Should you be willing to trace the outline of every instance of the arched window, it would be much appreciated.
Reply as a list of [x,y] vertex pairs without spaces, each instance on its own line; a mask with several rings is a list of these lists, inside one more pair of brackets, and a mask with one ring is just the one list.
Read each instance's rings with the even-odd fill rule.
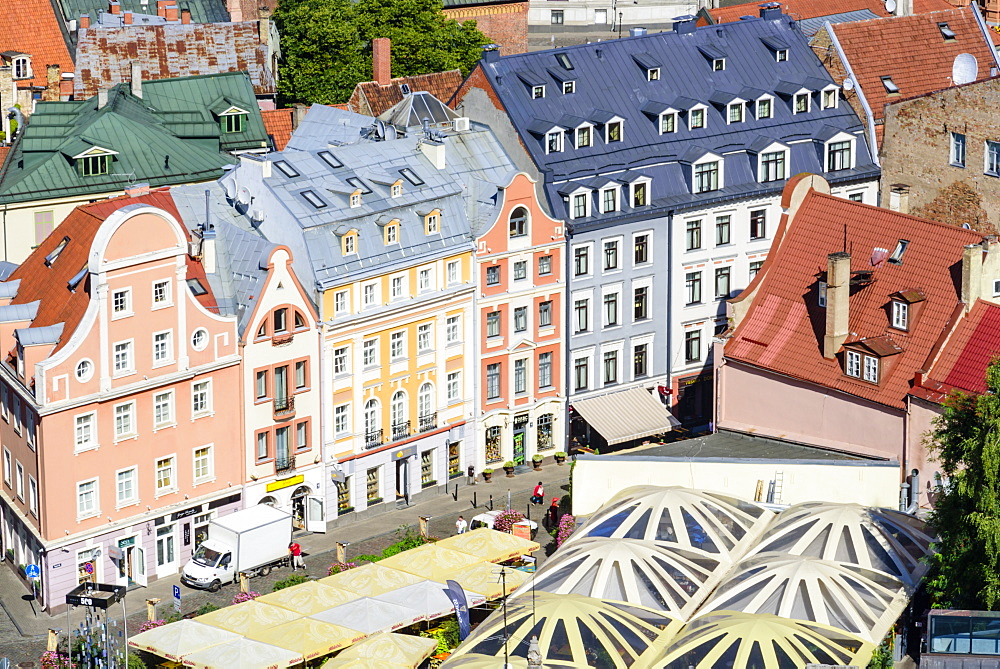
[[518,206],[512,212],[509,219],[509,233],[510,237],[518,237],[527,235],[527,229],[529,213],[526,207]]
[[372,399],[365,403],[364,414],[365,434],[369,434],[377,431],[380,426],[378,400]]
[[409,428],[407,418],[407,409],[406,394],[402,391],[397,391],[392,397],[390,410],[392,427],[392,437],[394,441],[409,436]]
[[421,385],[418,394],[418,412],[421,422],[427,416],[434,412],[433,403],[433,385],[428,382]]

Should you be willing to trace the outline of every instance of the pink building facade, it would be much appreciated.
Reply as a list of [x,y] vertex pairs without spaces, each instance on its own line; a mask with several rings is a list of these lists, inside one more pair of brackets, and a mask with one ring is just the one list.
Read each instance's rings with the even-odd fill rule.
[[212,517],[241,507],[244,470],[240,412],[226,409],[242,400],[236,318],[220,316],[200,262],[189,257],[189,238],[166,191],[79,207],[0,287],[0,338],[9,355],[0,367],[0,434],[3,440],[3,483],[0,487],[0,524],[5,558],[13,569],[32,563],[41,566],[40,600],[51,614],[64,609],[64,594],[83,580],[139,586],[176,572],[189,557]]

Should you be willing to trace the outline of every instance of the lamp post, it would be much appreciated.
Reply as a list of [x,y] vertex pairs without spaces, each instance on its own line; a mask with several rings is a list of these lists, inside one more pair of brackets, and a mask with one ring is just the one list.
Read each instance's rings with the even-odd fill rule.
[[509,650],[508,646],[509,638],[508,630],[507,609],[506,573],[503,567],[493,572],[493,574],[498,576],[502,586],[503,600],[502,599],[504,627],[504,669],[513,669],[509,662]]

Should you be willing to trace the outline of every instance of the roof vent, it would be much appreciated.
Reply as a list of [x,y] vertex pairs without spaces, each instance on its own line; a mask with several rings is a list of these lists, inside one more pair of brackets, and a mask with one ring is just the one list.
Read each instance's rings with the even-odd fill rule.
[[759,5],[760,10],[759,14],[762,19],[769,20],[779,19],[781,16],[781,4],[777,2],[770,2]]
[[954,85],[960,85],[974,82],[978,77],[978,63],[976,57],[969,53],[961,53],[956,56],[953,63],[952,74],[952,81]]
[[629,33],[631,37],[639,37],[644,36],[648,33],[645,27],[634,27],[629,29]]
[[891,76],[882,76],[881,81],[887,93],[892,94],[897,94],[900,92],[898,87],[893,81]]
[[686,34],[693,33],[696,27],[696,17],[693,15],[681,15],[673,18],[673,32],[680,34]]
[[404,84],[400,84],[400,89],[402,94],[405,95],[410,95],[412,91],[409,85],[410,84],[403,83]]
[[888,262],[895,264],[902,264],[902,258],[910,242],[909,240],[899,239],[894,250],[888,259]]
[[45,257],[45,265],[50,266],[55,262],[63,251],[70,240],[69,236],[64,236],[55,249]]

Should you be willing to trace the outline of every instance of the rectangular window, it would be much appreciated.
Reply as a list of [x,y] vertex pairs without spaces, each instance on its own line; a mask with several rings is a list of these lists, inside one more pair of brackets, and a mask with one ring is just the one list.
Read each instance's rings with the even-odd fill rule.
[[[564,135],[562,131],[551,131],[546,136],[546,153],[555,153],[563,151],[563,143]],[[536,87],[536,90],[540,88],[544,91],[544,87]]]
[[500,266],[496,265],[486,267],[486,283],[488,286],[497,285],[501,282]]
[[750,212],[750,240],[762,239],[766,237],[766,210],[755,210]]
[[96,420],[96,413],[89,413],[82,415],[75,416],[75,451],[77,452],[97,447],[97,437],[95,428]]
[[686,286],[687,304],[689,305],[701,303],[702,299],[701,294],[701,284],[702,276],[701,272],[691,272],[686,274]]
[[113,356],[114,364],[114,372],[116,376],[126,374],[134,371],[132,352],[132,341],[115,343]]
[[641,182],[633,184],[632,191],[633,196],[632,199],[633,208],[638,208],[647,204],[647,184],[644,182]]
[[578,391],[587,389],[589,380],[589,363],[587,358],[577,358],[574,362],[574,388]]
[[3,455],[4,459],[3,464],[3,479],[4,483],[10,486],[12,481],[12,457],[10,451],[4,447]]
[[430,290],[433,288],[433,277],[432,270],[429,268],[419,269],[418,276],[418,290],[422,292]]
[[589,328],[589,300],[584,299],[574,301],[574,312],[575,316],[576,332],[586,332]]
[[879,360],[875,357],[866,355],[864,358],[864,372],[863,379],[868,382],[877,383],[879,382]]
[[606,125],[606,132],[607,142],[609,143],[622,141],[622,122],[618,121],[614,122],[611,122]]
[[486,378],[486,391],[487,399],[496,399],[500,398],[500,394],[501,380],[500,376],[501,372],[501,363],[494,363],[487,365]]
[[634,239],[634,264],[639,265],[646,264],[649,260],[649,234],[643,234],[641,235],[637,235]]
[[417,343],[418,353],[424,353],[429,351],[433,348],[431,324],[427,323],[418,326],[417,331]]
[[589,274],[589,247],[579,247],[574,250],[574,275],[579,276]]
[[38,488],[35,478],[29,475],[28,477],[29,487],[29,509],[32,514],[37,517],[38,513]]
[[132,310],[131,307],[131,290],[124,290],[114,291],[112,295],[112,312],[114,316],[120,316],[130,314]]
[[610,293],[603,296],[605,327],[617,326],[619,324],[618,319],[618,293]]
[[363,287],[363,306],[367,307],[375,305],[377,300],[376,295],[376,288],[375,284],[368,284]]
[[421,486],[427,486],[432,485],[437,482],[434,478],[433,469],[433,458],[434,450],[429,450],[421,452]]
[[257,433],[256,437],[257,459],[262,460],[269,458],[269,432],[264,431]]
[[91,480],[77,483],[77,513],[78,519],[88,518],[99,514],[98,499],[98,479]]
[[611,188],[602,191],[602,212],[605,213],[613,212],[617,210],[617,189]]
[[810,94],[806,92],[800,93],[794,95],[794,113],[804,113],[809,111]]
[[263,370],[256,372],[255,383],[255,395],[257,400],[265,399],[268,395],[268,371]]
[[892,304],[892,326],[897,329],[904,330],[908,330],[908,304],[903,302],[893,301]]
[[785,179],[786,174],[785,169],[785,151],[776,151],[762,154],[760,158],[759,171],[759,182],[767,182]]
[[700,330],[690,330],[685,333],[685,359],[686,363],[694,363],[701,361],[701,334]]
[[22,501],[24,500],[24,469],[22,464],[18,461],[16,464],[16,497]]
[[116,440],[131,436],[135,433],[134,414],[135,405],[131,402],[127,403],[114,406],[115,420],[115,436]]
[[404,295],[404,278],[400,276],[391,277],[390,288],[390,298],[394,300],[402,298]]
[[130,468],[116,473],[116,490],[117,506],[121,507],[137,501],[137,494],[136,477],[137,473],[135,468]]
[[169,391],[154,395],[154,427],[159,427],[168,425],[174,423],[173,414],[173,392]]
[[39,211],[34,213],[34,218],[35,246],[40,245],[51,233],[54,227],[54,211],[48,210],[46,211]]
[[350,404],[343,404],[335,407],[335,414],[334,427],[336,435],[344,435],[349,432]]
[[547,327],[552,325],[552,301],[544,301],[539,303],[538,320],[538,327]]
[[728,215],[716,216],[716,245],[725,245],[731,243],[731,216]]
[[172,490],[176,488],[175,467],[175,462],[173,456],[156,460],[156,490],[158,495]]
[[547,388],[552,386],[552,377],[553,355],[550,351],[539,355],[538,362],[538,383],[540,388]]
[[[851,168],[851,141],[843,141],[841,142],[833,142],[828,145],[828,150],[827,171],[837,171]],[[964,144],[963,146],[963,167],[964,165]]]
[[686,221],[686,251],[700,249],[702,244],[701,241],[702,221],[698,220]]
[[643,320],[648,318],[649,311],[648,308],[648,299],[649,287],[636,287],[634,291],[634,321]]
[[581,148],[590,147],[592,144],[592,135],[590,126],[585,126],[576,129],[576,144],[577,148]]
[[403,358],[405,354],[405,332],[399,331],[390,334],[390,360],[397,360]]
[[172,338],[170,332],[161,332],[154,334],[153,356],[154,364],[163,363],[172,359]]
[[861,354],[855,351],[848,350],[846,353],[846,374],[851,377],[860,378],[861,374]]
[[728,298],[731,291],[731,267],[724,267],[715,269],[715,294],[717,298]]
[[985,172],[992,176],[1000,176],[1000,142],[986,141],[986,157]]
[[585,193],[580,193],[573,196],[573,218],[582,218],[587,216],[587,199],[588,195]]
[[689,115],[689,130],[705,128],[705,110],[700,108],[690,110]]
[[367,470],[366,475],[366,501],[369,505],[381,502],[379,476],[379,467],[375,467]]
[[298,392],[308,387],[308,376],[307,361],[302,360],[295,363],[294,376],[295,388]]
[[447,399],[449,403],[458,401],[460,396],[460,372],[452,372],[447,375]]
[[518,359],[514,361],[514,390],[516,394],[522,394],[527,392],[527,359]]
[[451,316],[446,319],[446,343],[450,344],[458,342],[460,337],[459,330],[459,316]]
[[336,291],[334,298],[334,308],[336,314],[345,314],[348,310],[348,291]]
[[487,337],[497,337],[501,336],[501,311],[492,311],[487,313],[486,317],[487,333]]
[[203,482],[212,478],[214,470],[211,446],[204,446],[194,450],[193,460],[194,478],[194,483]]
[[719,189],[719,165],[718,161],[709,162],[695,165],[694,170],[694,193],[701,193],[714,191]]
[[243,125],[247,115],[245,114],[231,114],[224,116],[224,133],[238,133],[243,131]]
[[823,91],[822,96],[822,108],[825,109],[833,108],[837,106],[837,90],[833,89]]
[[515,261],[513,264],[513,276],[514,280],[522,280],[527,278],[527,261]]
[[153,303],[154,307],[170,304],[170,281],[160,281],[153,284]]
[[616,241],[607,241],[603,243],[604,253],[604,270],[606,271],[618,269],[619,257],[618,251],[619,247],[619,243]]
[[633,360],[633,370],[635,378],[640,378],[648,375],[648,344],[639,344],[634,347]]
[[728,105],[728,121],[730,124],[735,123],[740,123],[743,121],[744,107],[744,103],[739,102]]
[[274,311],[273,316],[273,333],[283,333],[287,331],[287,308],[279,308]]
[[966,137],[964,134],[952,132],[950,135],[950,163],[955,166],[965,167],[966,163]]
[[538,257],[538,273],[540,276],[552,274],[552,255],[546,255]]
[[370,367],[376,365],[378,360],[377,349],[378,339],[370,339],[363,342],[363,365],[366,367]]
[[339,347],[334,349],[333,362],[333,370],[335,375],[347,374],[348,370],[348,347]]
[[196,382],[192,385],[192,415],[197,416],[204,415],[211,412],[211,380],[204,380],[206,381]]
[[677,123],[677,117],[676,113],[665,113],[660,116],[660,134],[676,133]]
[[552,25],[562,25],[564,21],[564,10],[551,10],[550,21]]
[[85,156],[81,158],[80,168],[83,176],[93,176],[97,175],[108,174],[110,170],[111,155],[101,155],[97,156]]
[[514,332],[522,332],[527,330],[527,307],[516,307],[514,310]]
[[446,266],[447,276],[447,281],[449,285],[457,284],[460,280],[460,261],[449,261]]
[[764,261],[755,261],[749,263],[749,277],[751,281],[754,278],[764,264]]
[[301,421],[295,425],[295,445],[297,450],[306,450],[309,446],[309,421]]
[[604,384],[607,385],[617,383],[618,359],[618,355],[617,351],[608,351],[603,353]]
[[765,99],[757,100],[757,119],[767,119],[772,117],[772,103],[771,99],[767,98]]

